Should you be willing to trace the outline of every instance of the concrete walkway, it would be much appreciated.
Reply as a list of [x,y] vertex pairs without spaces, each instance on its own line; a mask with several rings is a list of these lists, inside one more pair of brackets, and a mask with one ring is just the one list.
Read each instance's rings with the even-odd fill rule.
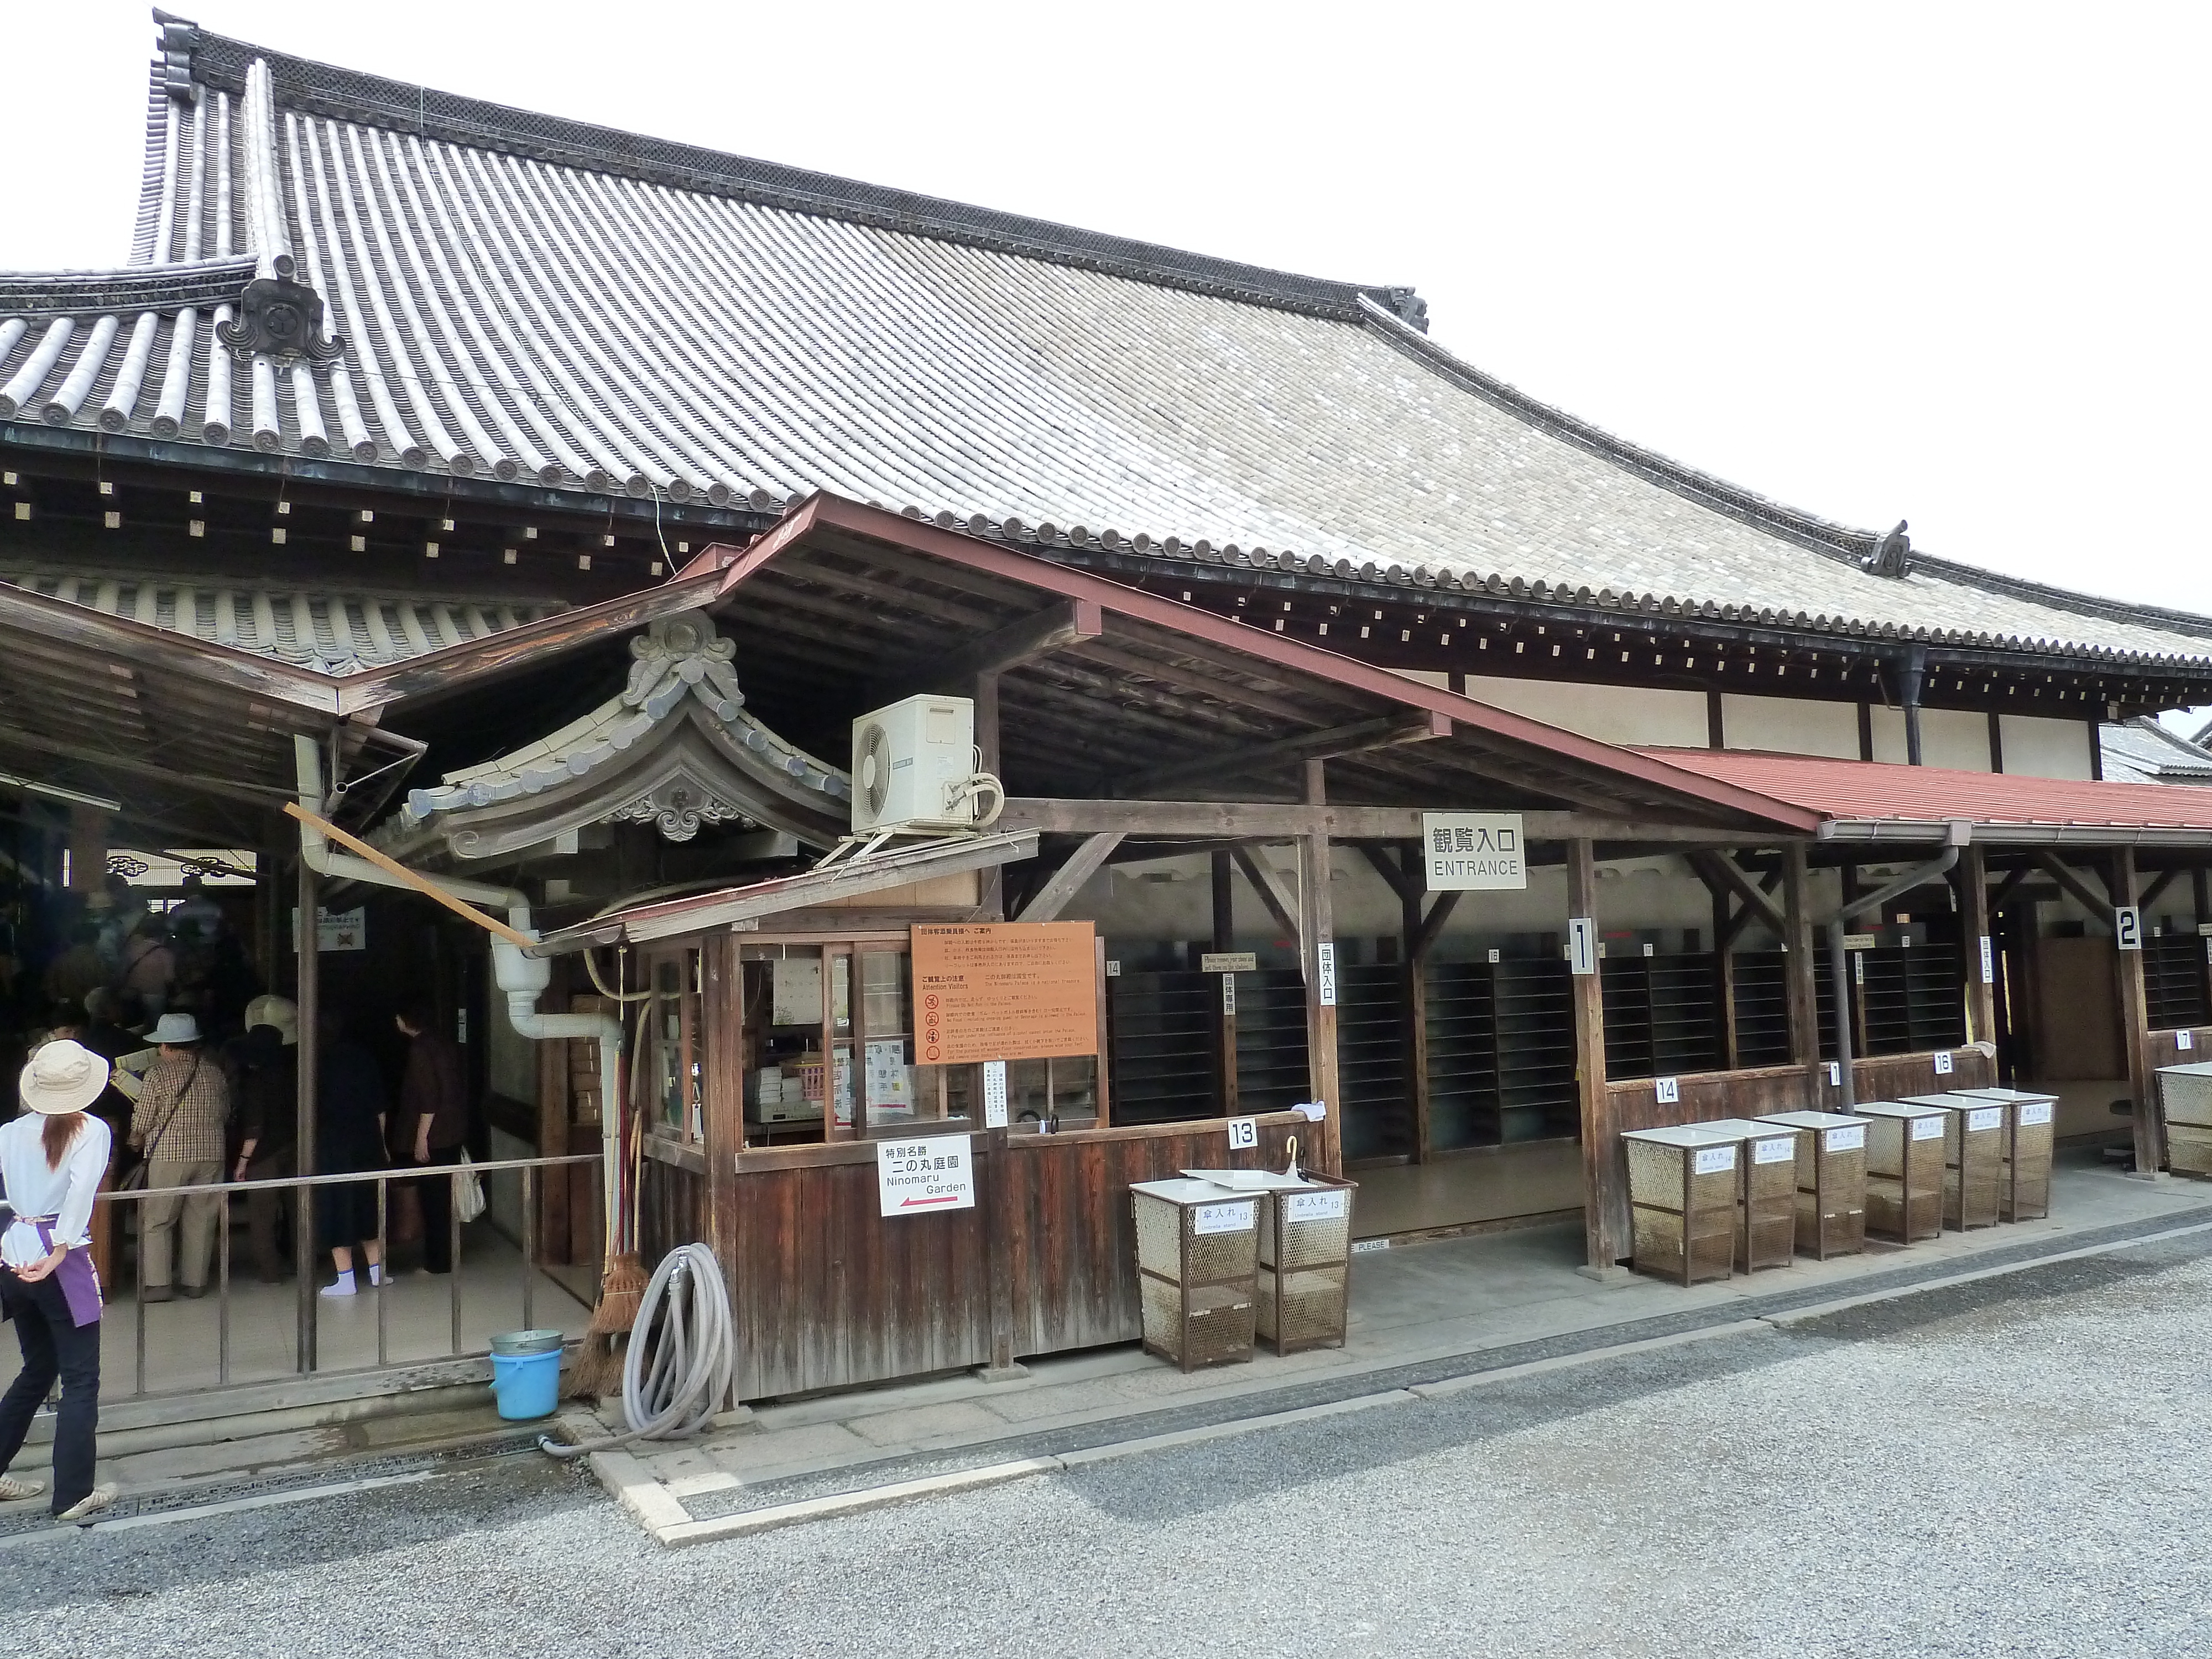
[[[1627,1341],[1668,1340],[1855,1297],[1904,1295],[1926,1285],[2181,1226],[2212,1224],[2212,1187],[2181,1180],[2133,1180],[2087,1150],[2061,1152],[2050,1219],[1950,1234],[1907,1248],[1875,1244],[1863,1255],[1796,1265],[1688,1289],[1637,1275],[1603,1284],[1577,1273],[1583,1243],[1580,1224],[1558,1225],[1364,1253],[1355,1257],[1347,1346],[1185,1375],[1132,1346],[1029,1362],[1024,1377],[991,1382],[967,1374],[762,1406],[739,1424],[694,1442],[596,1456],[600,1478],[654,1535],[678,1542],[714,1522],[921,1477],[960,1477],[1158,1433],[1213,1432],[1221,1424],[1287,1410],[1328,1410],[1374,1390],[1425,1386],[1505,1365],[1556,1363]],[[580,1434],[598,1427],[577,1412],[568,1423]]]

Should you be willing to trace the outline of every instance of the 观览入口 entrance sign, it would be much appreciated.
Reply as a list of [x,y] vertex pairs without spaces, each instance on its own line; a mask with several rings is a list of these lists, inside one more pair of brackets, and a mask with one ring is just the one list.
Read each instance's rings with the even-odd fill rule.
[[1427,890],[1525,890],[1528,883],[1522,818],[1518,813],[1425,812],[1421,816]]
[[915,926],[912,930],[911,963],[917,1018],[919,1063],[946,1065],[1091,1054],[1097,1049],[1097,974],[1093,923],[1073,922]]

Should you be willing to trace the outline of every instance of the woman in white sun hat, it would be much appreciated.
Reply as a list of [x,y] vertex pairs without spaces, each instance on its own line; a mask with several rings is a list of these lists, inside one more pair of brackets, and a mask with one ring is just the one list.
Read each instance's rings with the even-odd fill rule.
[[37,1497],[43,1485],[6,1474],[58,1375],[64,1387],[53,1444],[53,1513],[63,1522],[86,1522],[114,1502],[114,1485],[94,1486],[102,1300],[88,1243],[88,1222],[111,1149],[108,1126],[87,1111],[109,1082],[109,1063],[74,1042],[61,1039],[40,1047],[21,1074],[20,1092],[26,1113],[0,1127],[0,1189],[13,1213],[0,1240],[0,1317],[14,1322],[22,1356],[21,1370],[0,1402],[0,1502]]

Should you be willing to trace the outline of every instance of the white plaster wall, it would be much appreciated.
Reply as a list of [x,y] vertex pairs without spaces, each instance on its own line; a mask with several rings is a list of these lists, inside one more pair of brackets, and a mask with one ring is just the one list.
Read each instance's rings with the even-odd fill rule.
[[1992,770],[1987,714],[1981,712],[1923,708],[1921,714],[1923,763],[1928,767],[1984,772]]
[[[1923,708],[1921,713],[1923,763],[1929,767],[1984,772],[1991,771],[1987,714],[1978,712]],[[1908,762],[1904,711],[1876,705],[1871,711],[1875,760],[1903,765]],[[2013,770],[2009,734],[2005,739],[2007,771]],[[2063,724],[2039,720],[2038,725]]]
[[1707,747],[1708,737],[1705,702],[1702,693],[1469,675],[1465,683],[1468,697],[1592,738],[1622,744]]
[[1723,693],[1723,738],[1727,749],[1811,755],[1855,760],[1859,757],[1856,703]]
[[2093,775],[2087,721],[2005,714],[1999,716],[2004,769],[2008,774],[2063,780],[2088,781]]
[[1878,762],[1903,764],[1908,762],[1905,719],[1902,710],[1877,705],[1871,709],[1874,759]]

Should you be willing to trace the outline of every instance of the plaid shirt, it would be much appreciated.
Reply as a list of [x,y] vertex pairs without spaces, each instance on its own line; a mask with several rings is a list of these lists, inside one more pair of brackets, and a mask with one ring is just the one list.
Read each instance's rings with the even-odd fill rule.
[[148,1073],[132,1115],[128,1143],[163,1162],[222,1161],[226,1156],[225,1128],[229,1109],[228,1086],[221,1066],[211,1056],[199,1055],[195,1073],[195,1056],[163,1056]]

